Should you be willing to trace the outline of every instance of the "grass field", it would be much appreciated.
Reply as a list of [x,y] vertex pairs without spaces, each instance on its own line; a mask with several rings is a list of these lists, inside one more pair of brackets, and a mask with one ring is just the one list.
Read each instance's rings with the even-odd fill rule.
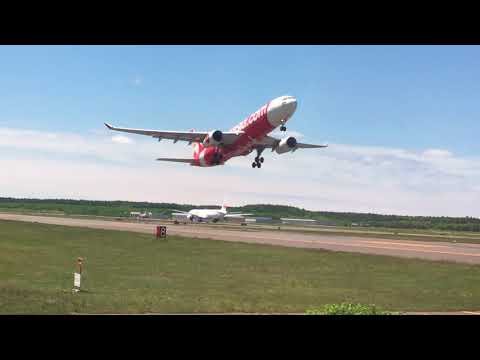
[[[266,312],[301,312],[327,304],[343,302],[375,304],[382,309],[396,311],[430,311],[475,310],[480,308],[480,266],[323,251],[172,237],[165,241],[154,239],[152,235],[18,222],[0,221],[0,313],[56,314],[71,313],[167,313]],[[83,292],[72,294],[74,263],[79,255],[86,259],[82,284]]]

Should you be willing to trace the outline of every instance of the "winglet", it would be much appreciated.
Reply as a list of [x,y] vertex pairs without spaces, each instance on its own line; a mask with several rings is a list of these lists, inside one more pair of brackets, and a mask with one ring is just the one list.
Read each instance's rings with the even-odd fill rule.
[[113,130],[114,129],[113,126],[107,123],[104,123],[104,124],[108,129]]

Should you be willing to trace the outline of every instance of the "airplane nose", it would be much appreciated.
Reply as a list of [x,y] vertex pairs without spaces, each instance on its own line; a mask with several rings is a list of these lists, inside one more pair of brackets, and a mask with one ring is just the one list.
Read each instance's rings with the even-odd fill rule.
[[288,101],[290,107],[294,110],[292,111],[295,111],[297,107],[297,101],[296,99],[292,97],[293,98],[289,99],[289,103]]
[[290,96],[283,99],[282,104],[287,110],[287,112],[291,115],[296,110],[297,106],[297,102],[296,98]]
[[295,111],[297,106],[297,100],[292,96],[283,96],[275,99],[270,102],[268,108],[268,121],[275,127],[279,126],[289,119]]

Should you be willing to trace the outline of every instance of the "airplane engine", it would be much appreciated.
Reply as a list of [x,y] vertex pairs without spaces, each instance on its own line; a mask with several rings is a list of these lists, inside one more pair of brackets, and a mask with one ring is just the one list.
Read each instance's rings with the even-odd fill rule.
[[203,143],[206,147],[217,146],[221,144],[223,139],[223,135],[222,131],[218,130],[214,130],[214,131],[209,132],[203,141]]
[[297,144],[297,140],[293,137],[289,137],[281,140],[275,150],[278,154],[282,154],[287,152],[292,151],[296,148]]

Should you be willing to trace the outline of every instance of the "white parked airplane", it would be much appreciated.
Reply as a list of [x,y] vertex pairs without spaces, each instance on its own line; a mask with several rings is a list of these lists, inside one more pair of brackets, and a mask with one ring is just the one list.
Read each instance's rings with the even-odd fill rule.
[[228,213],[227,208],[224,204],[220,209],[193,209],[187,212],[172,209],[172,211],[176,211],[171,216],[181,217],[185,217],[192,222],[217,222],[221,220],[224,221],[225,219],[232,218],[240,219],[246,216],[250,216],[254,214],[230,213]]

